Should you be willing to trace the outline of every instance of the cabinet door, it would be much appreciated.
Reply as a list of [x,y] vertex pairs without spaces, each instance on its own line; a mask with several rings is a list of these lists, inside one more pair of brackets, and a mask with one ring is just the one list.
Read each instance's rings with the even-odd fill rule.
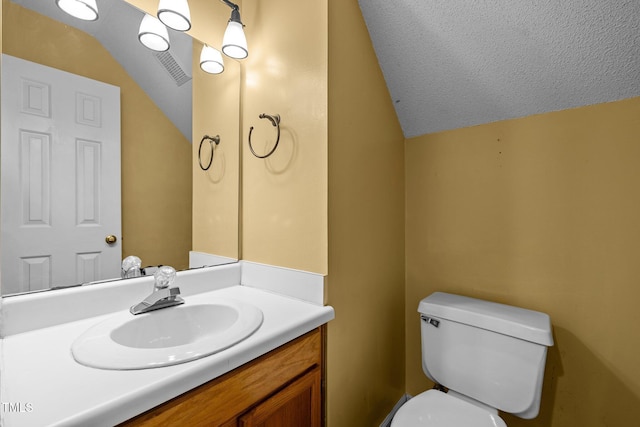
[[321,373],[320,368],[316,367],[280,391],[270,397],[239,418],[238,427],[321,427]]

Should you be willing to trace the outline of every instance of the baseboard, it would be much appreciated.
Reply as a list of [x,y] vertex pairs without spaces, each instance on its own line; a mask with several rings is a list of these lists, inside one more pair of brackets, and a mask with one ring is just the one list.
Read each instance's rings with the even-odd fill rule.
[[394,416],[401,406],[413,397],[408,394],[404,394],[395,405],[391,411],[383,421],[380,425],[379,427],[390,427],[392,421]]

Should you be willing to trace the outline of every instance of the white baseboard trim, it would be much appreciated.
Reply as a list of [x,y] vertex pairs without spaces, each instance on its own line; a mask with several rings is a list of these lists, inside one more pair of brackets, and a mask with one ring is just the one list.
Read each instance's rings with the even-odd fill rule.
[[396,413],[404,403],[406,403],[413,396],[409,396],[411,395],[405,393],[399,400],[395,405],[391,411],[383,421],[380,425],[379,427],[390,427],[392,420]]

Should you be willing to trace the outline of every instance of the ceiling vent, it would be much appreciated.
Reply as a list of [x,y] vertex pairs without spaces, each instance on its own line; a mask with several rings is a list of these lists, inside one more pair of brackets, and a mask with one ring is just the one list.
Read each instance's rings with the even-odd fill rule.
[[191,80],[191,76],[186,73],[184,69],[171,54],[170,51],[165,51],[163,52],[154,52],[154,56],[156,57],[163,67],[169,74],[175,82],[177,86],[181,86]]

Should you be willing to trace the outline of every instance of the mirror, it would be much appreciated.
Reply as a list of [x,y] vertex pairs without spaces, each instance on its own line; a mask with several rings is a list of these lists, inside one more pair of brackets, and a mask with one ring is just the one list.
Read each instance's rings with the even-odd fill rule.
[[[67,15],[56,7],[54,0],[3,0],[2,31],[3,75],[6,67],[4,57],[8,55],[118,87],[120,91],[120,151],[121,231],[112,232],[105,230],[98,238],[104,251],[115,247],[119,249],[117,273],[106,274],[97,267],[89,251],[74,238],[62,233],[55,240],[55,247],[68,245],[73,258],[64,269],[73,279],[52,279],[51,271],[60,264],[45,257],[31,257],[33,264],[21,263],[18,274],[33,274],[43,284],[27,289],[16,287],[5,272],[7,249],[24,240],[7,238],[3,216],[1,288],[4,295],[120,278],[119,262],[130,254],[139,257],[143,266],[171,265],[178,269],[190,268],[190,252],[205,258],[196,265],[235,261],[238,257],[239,129],[239,90],[240,68],[237,62],[225,57],[225,72],[219,75],[208,75],[198,68],[199,53],[203,43],[185,34],[170,30],[171,48],[166,54],[159,55],[145,48],[137,40],[138,27],[144,13],[125,0],[97,1],[101,17],[95,22],[80,21]],[[207,0],[192,0],[192,16],[218,17],[228,15],[224,4]],[[227,19],[220,19],[219,23],[198,24],[205,43],[215,46],[220,44]],[[6,178],[3,170],[2,182],[3,212],[19,211],[19,207],[5,204],[8,185],[15,181],[23,184],[24,178]],[[220,145],[200,144],[204,135],[220,135]],[[205,171],[199,166],[198,153],[208,163],[213,150],[210,169]],[[47,201],[50,205],[59,194],[53,189]],[[102,181],[119,181],[117,172]],[[118,202],[110,199],[96,205],[114,205]],[[117,238],[115,243],[106,243],[111,233]],[[7,141],[3,122],[3,149]],[[82,216],[76,206],[75,217]],[[49,227],[36,224],[33,229]],[[35,242],[42,242],[44,238],[35,237]],[[79,191],[66,189],[63,194]],[[12,264],[19,264],[14,256]]]

